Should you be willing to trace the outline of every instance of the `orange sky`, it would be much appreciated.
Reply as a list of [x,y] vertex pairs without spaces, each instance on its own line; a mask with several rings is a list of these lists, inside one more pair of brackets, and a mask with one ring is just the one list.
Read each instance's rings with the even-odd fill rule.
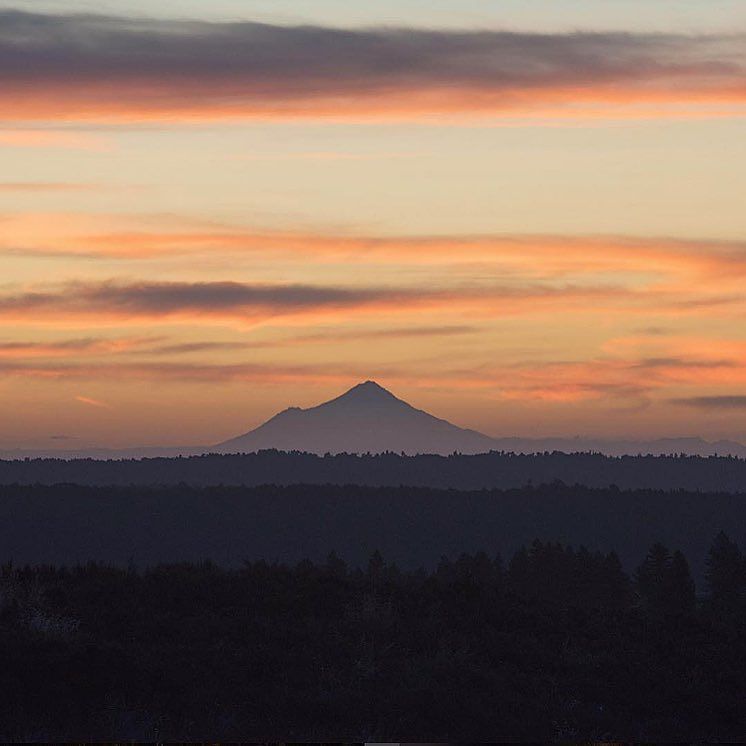
[[[645,437],[685,435],[746,440],[746,216],[742,204],[746,186],[746,27],[704,34],[588,31],[443,30],[274,25],[81,18],[62,11],[47,17],[4,12],[0,33],[0,263],[0,403],[0,448],[195,444],[217,442],[254,426],[280,408],[317,403],[371,377],[419,407],[490,435]],[[136,45],[142,58],[114,53]]]

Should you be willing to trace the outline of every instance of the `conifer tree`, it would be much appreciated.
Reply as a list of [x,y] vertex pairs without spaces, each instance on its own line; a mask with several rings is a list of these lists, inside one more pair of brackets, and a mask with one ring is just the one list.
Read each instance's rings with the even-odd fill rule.
[[672,559],[669,550],[660,543],[656,543],[649,550],[644,560],[635,573],[635,584],[637,592],[644,606],[653,611],[661,611],[665,605],[665,590]]
[[686,558],[680,551],[676,551],[673,555],[666,579],[663,596],[663,610],[668,613],[677,614],[688,614],[694,610],[696,602],[695,587]]
[[732,609],[746,598],[746,568],[742,554],[737,544],[730,539],[722,530],[714,540],[709,552],[707,561],[706,578],[709,590],[710,599],[715,606]]

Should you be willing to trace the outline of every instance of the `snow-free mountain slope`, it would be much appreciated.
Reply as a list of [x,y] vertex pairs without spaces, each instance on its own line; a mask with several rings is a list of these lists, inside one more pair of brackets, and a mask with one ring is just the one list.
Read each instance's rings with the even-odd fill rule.
[[408,454],[425,453],[447,454],[456,451],[467,453],[486,452],[495,446],[491,438],[475,431],[461,428],[409,405],[373,381],[367,381],[357,385],[342,395],[315,407],[304,409],[293,407],[281,412],[254,430],[218,445],[214,450],[225,453],[254,451],[272,448],[283,450],[300,450],[314,453],[367,452],[402,451]]

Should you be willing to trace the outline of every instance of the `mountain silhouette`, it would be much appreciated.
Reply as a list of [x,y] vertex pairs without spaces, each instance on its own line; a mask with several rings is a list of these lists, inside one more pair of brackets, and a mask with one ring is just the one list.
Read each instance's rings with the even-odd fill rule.
[[292,407],[281,412],[250,432],[217,445],[211,450],[222,453],[252,452],[265,449],[296,450],[319,454],[330,453],[378,453],[388,451],[414,453],[448,454],[456,451],[464,453],[482,453],[494,448],[494,440],[476,431],[462,428],[413,407],[373,381],[366,381],[355,386],[337,398],[308,409]]

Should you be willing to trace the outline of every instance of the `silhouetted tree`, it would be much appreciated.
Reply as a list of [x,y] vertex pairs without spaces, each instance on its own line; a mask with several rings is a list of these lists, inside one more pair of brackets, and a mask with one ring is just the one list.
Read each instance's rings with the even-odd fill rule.
[[452,584],[455,580],[456,575],[452,562],[445,556],[441,556],[436,569],[435,577],[439,585],[446,586],[446,587]]
[[599,600],[601,604],[621,608],[626,607],[629,602],[631,590],[630,581],[623,568],[621,561],[616,553],[612,551],[603,558],[601,586],[599,590]]
[[338,556],[334,550],[328,556],[326,561],[325,570],[327,575],[334,578],[341,579],[345,578],[347,575],[347,564],[340,558]]
[[714,540],[709,552],[707,560],[706,575],[710,599],[715,606],[730,609],[736,608],[743,601],[746,594],[746,568],[742,554],[737,544],[730,539],[722,530]]
[[515,552],[509,563],[508,570],[508,581],[510,589],[514,592],[520,594],[525,595],[528,589],[529,579],[529,557],[527,549],[524,545],[519,550]]
[[677,614],[688,614],[694,610],[696,602],[695,585],[691,575],[688,563],[683,554],[677,550],[673,555],[666,577],[663,598],[663,609],[666,613]]
[[664,610],[667,581],[672,559],[669,550],[659,542],[651,547],[642,563],[635,572],[635,586],[643,605],[651,611],[658,612]]
[[386,568],[386,564],[381,554],[378,550],[375,550],[371,556],[368,565],[368,580],[373,587],[378,587],[383,581]]
[[685,614],[693,611],[696,602],[695,587],[687,561],[682,553],[677,550],[672,556],[666,547],[657,542],[651,548],[634,576],[638,593],[643,604],[652,614]]

